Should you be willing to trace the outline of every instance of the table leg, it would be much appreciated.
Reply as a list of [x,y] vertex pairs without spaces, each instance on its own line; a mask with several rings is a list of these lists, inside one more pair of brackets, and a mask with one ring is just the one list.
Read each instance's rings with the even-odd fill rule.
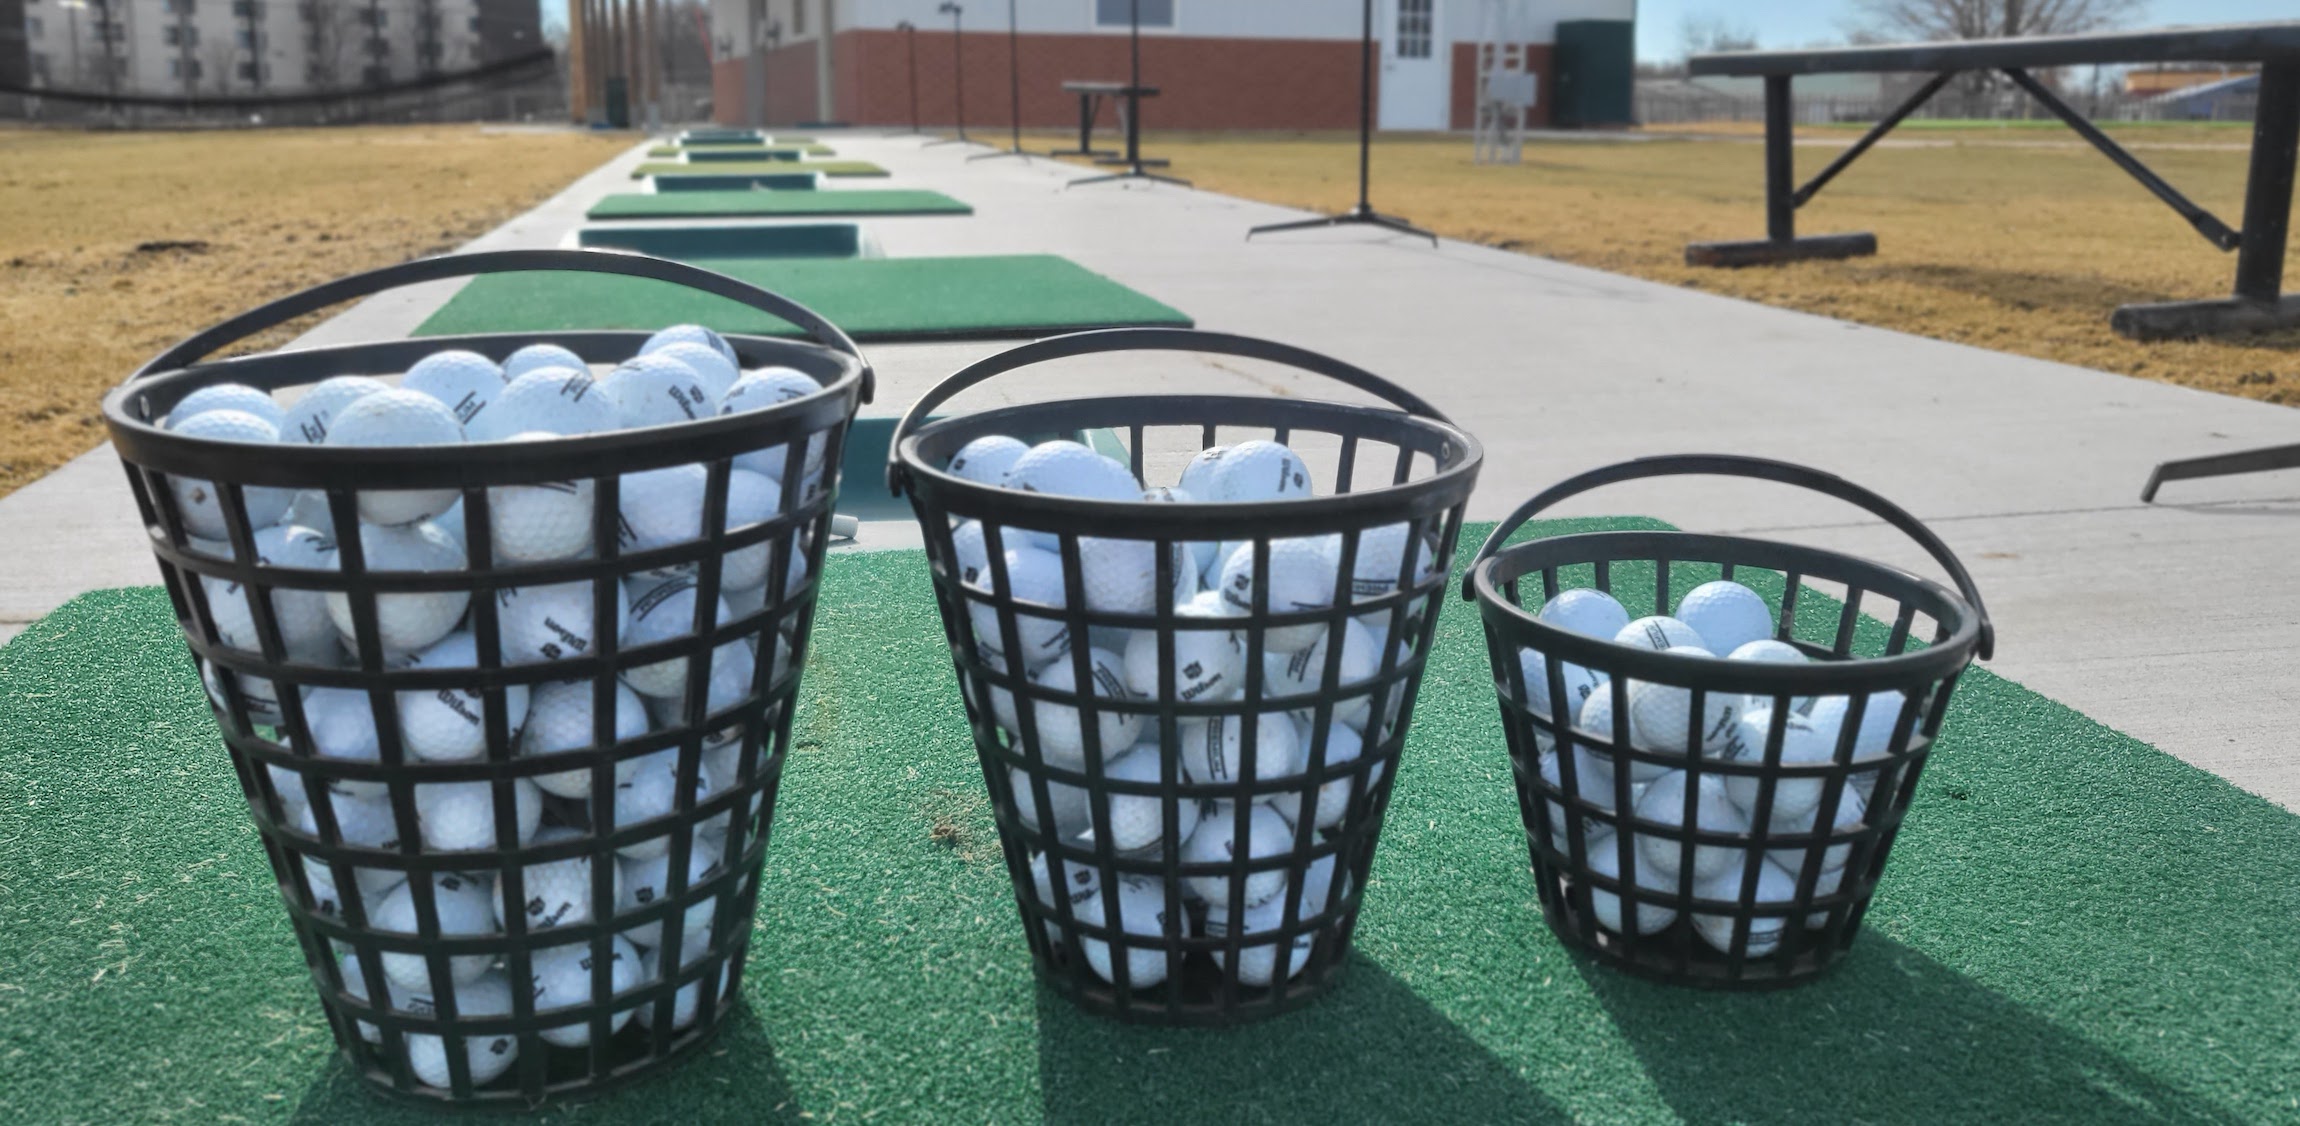
[[1814,259],[1837,259],[1875,254],[1875,235],[1866,232],[1800,237],[1795,234],[1796,186],[1794,179],[1794,121],[1790,75],[1764,76],[1765,104],[1766,240],[1695,243],[1685,247],[1687,265],[1731,267]]

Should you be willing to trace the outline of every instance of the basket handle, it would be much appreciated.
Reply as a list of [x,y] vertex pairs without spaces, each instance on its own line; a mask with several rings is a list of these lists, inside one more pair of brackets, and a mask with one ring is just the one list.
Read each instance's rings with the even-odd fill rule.
[[[1962,597],[1972,606],[1978,618],[1977,656],[1986,661],[1993,653],[1993,626],[1981,596],[1962,562],[1928,527],[1890,500],[1834,474],[1778,460],[1723,454],[1684,454],[1639,458],[1591,470],[1549,487],[1524,503],[1496,526],[1469,564],[1473,568],[1492,554],[1529,519],[1566,499],[1603,486],[1654,477],[1682,475],[1715,475],[1759,479],[1805,488],[1857,506],[1886,521],[1918,544],[1943,568]],[[1475,600],[1470,582],[1463,582],[1463,599]]]
[[[417,259],[330,281],[249,310],[183,340],[142,366],[130,380],[187,367],[242,339],[311,312],[400,287],[451,278],[510,272],[551,271],[615,274],[667,282],[737,302],[796,325],[820,345],[861,359],[855,344],[842,330],[811,310],[790,299],[741,280],[681,262],[625,252],[555,249],[517,249],[437,256]],[[865,362],[861,398],[870,402],[874,376]]]
[[888,486],[898,496],[905,490],[898,451],[904,438],[944,402],[991,377],[1034,364],[1094,353],[1156,350],[1198,352],[1274,362],[1321,375],[1370,394],[1408,412],[1452,425],[1451,420],[1427,401],[1397,385],[1356,366],[1301,348],[1256,337],[1177,328],[1119,328],[1078,332],[1034,341],[983,359],[943,379],[918,399],[898,422],[890,438],[888,450]]

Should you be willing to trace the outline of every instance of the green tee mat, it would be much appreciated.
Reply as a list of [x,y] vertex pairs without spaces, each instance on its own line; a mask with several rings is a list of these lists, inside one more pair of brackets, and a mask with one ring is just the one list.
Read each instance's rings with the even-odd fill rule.
[[740,190],[627,193],[606,196],[590,208],[585,217],[594,220],[681,218],[881,215],[972,215],[972,206],[940,192],[918,189],[856,189],[852,190]]
[[644,163],[634,169],[630,178],[637,179],[654,175],[686,173],[701,170],[717,174],[766,173],[799,171],[812,171],[835,177],[885,177],[890,174],[881,166],[867,161],[851,160],[760,160],[703,162],[700,166],[684,162],[660,161]]
[[612,248],[683,261],[723,258],[856,258],[862,255],[864,241],[860,225],[853,223],[778,223],[736,227],[686,227],[655,224],[641,227],[586,227],[578,230],[578,243],[585,248]]
[[[708,268],[782,294],[814,310],[860,342],[1030,336],[1114,326],[1190,326],[1189,316],[1057,255],[991,257],[812,259],[708,259]],[[552,272],[495,274],[476,278],[416,330],[418,336],[495,332],[662,327],[679,323],[704,324],[723,332],[796,336],[795,326],[748,306],[660,281],[612,275]]]
[[[1084,1015],[1036,987],[920,553],[838,555],[829,562],[764,875],[743,997],[717,1039],[667,1073],[576,1107],[545,1106],[536,1123],[757,1122],[1806,1123],[2270,1123],[2300,1117],[2300,819],[1983,669],[1967,674],[1856,946],[1829,975],[1794,989],[1735,995],[1660,986],[1600,968],[1561,947],[1540,919],[1475,607],[1447,597],[1349,963],[1333,992],[1298,1013],[1225,1031],[1124,1026]],[[0,650],[0,1111],[22,1122],[242,1121],[432,1123],[438,1116],[372,1095],[338,1058],[164,594],[156,588],[85,594]],[[1656,524],[1615,520],[1547,523],[1540,533]]]
[[779,142],[770,144],[746,144],[742,143],[661,145],[650,148],[645,155],[655,158],[677,158],[683,155],[691,162],[720,161],[753,159],[796,160],[806,156],[835,156],[835,148],[817,143],[789,144]]
[[819,187],[818,176],[815,172],[780,172],[776,173],[749,173],[730,175],[708,173],[656,175],[650,179],[657,192],[707,191],[794,190],[809,190]]

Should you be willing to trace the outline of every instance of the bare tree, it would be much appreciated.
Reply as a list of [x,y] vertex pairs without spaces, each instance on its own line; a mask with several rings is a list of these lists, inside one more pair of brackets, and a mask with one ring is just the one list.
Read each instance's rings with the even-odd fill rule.
[[2146,0],[1860,0],[1859,6],[1873,28],[1892,38],[1923,40],[2002,38],[2073,34],[2116,26],[2146,10]]
[[348,65],[355,41],[359,38],[359,9],[354,0],[303,0],[300,6],[309,72],[307,79],[315,88],[330,89],[345,85],[350,77]]
[[202,47],[204,75],[212,92],[219,95],[230,95],[237,79],[238,49],[232,34],[228,31],[222,34],[210,36]]
[[1744,24],[1730,24],[1722,17],[1707,11],[1687,14],[1680,20],[1679,37],[1686,55],[1756,49],[1758,45],[1757,35]]

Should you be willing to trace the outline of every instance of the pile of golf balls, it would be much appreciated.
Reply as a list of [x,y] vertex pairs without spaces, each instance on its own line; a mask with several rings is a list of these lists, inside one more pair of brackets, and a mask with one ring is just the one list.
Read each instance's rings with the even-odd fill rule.
[[[786,366],[743,371],[730,344],[710,329],[682,324],[653,335],[634,356],[601,375],[574,353],[546,343],[521,349],[500,363],[471,351],[434,352],[392,383],[359,375],[328,378],[283,407],[264,391],[238,384],[212,385],[184,398],[164,421],[172,432],[224,441],[352,446],[419,446],[532,441],[678,423],[769,407],[823,390],[814,378]],[[696,563],[650,567],[608,582],[609,623],[590,580],[480,592],[385,593],[375,596],[375,628],[387,668],[478,668],[473,599],[495,598],[501,666],[534,665],[582,657],[613,629],[623,649],[692,635],[699,587]],[[250,721],[309,763],[269,773],[288,825],[317,841],[322,835],[312,796],[321,790],[343,844],[394,851],[409,830],[427,851],[498,850],[495,790],[488,781],[411,782],[415,825],[396,820],[389,782],[340,776],[329,765],[383,760],[375,702],[364,690],[297,686],[311,745],[298,747],[275,683],[235,676]],[[487,536],[499,566],[594,558],[595,480],[490,488],[487,525],[469,528],[456,490],[371,489],[356,494],[358,536],[369,571],[455,572],[468,567],[470,536]],[[441,933],[459,937],[500,933],[515,912],[532,933],[638,910],[670,893],[670,822],[609,855],[614,903],[595,903],[591,853],[525,867],[523,903],[506,903],[495,856],[474,857],[473,870],[431,877]],[[485,758],[489,709],[500,709],[518,757],[578,756],[596,746],[592,680],[549,680],[504,688],[493,703],[478,689],[403,690],[380,706],[396,714],[402,762],[457,763]],[[623,474],[619,494],[618,548],[626,555],[701,540],[709,473],[702,464]],[[821,435],[735,458],[724,503],[728,533],[773,520],[828,488]],[[338,526],[325,494],[250,487],[242,492],[260,562],[279,569],[338,570]],[[358,625],[347,595],[276,587],[269,596],[290,663],[326,667],[356,664]],[[518,846],[581,838],[591,832],[593,773],[587,764],[508,781]],[[315,909],[333,916],[356,900],[372,932],[417,933],[414,890],[399,870],[356,867],[349,882],[316,856],[302,859]],[[684,725],[689,670],[683,657],[625,669],[609,692],[617,742]],[[688,908],[678,965],[666,967],[661,919],[632,925],[612,938],[610,978],[618,991],[640,987],[706,956],[716,897]],[[759,661],[773,661],[764,684],[787,677],[793,642],[781,627],[722,644],[709,660],[706,712],[715,716],[748,698]],[[679,749],[620,759],[613,770],[613,829],[668,816],[676,809]],[[538,1012],[592,1003],[591,945],[578,941],[537,951],[530,983]],[[759,611],[768,601],[775,540],[724,555],[717,623]],[[450,958],[457,1011],[466,1016],[508,1015],[512,985],[493,955]],[[176,478],[169,485],[195,551],[230,559],[224,509],[211,482]],[[697,803],[746,782],[739,725],[708,734],[692,795]],[[203,579],[204,595],[224,647],[261,651],[248,597],[237,583]],[[381,955],[391,1007],[429,1014],[436,985],[425,957],[395,952]],[[722,871],[730,812],[695,832],[687,875],[691,887]],[[485,1084],[511,1067],[515,1037],[469,1039],[473,1080]],[[424,1083],[449,1083],[441,1037],[409,1035],[410,1064]],[[805,531],[791,532],[784,597],[797,596],[808,578]],[[690,1025],[715,970],[676,993],[674,1023]],[[541,1037],[564,1048],[587,1044],[591,1026],[576,1013]],[[368,996],[359,959],[340,953],[347,989]],[[218,708],[228,710],[220,669],[202,670]],[[612,1027],[655,1015],[650,1004],[617,1011]]]
[[[1693,898],[1777,906],[1793,903],[1800,878],[1814,868],[1814,898],[1835,894],[1853,850],[1849,841],[1814,849],[1806,843],[1766,846],[1776,838],[1813,835],[1839,841],[1862,829],[1881,767],[1850,773],[1827,825],[1819,825],[1828,782],[1822,776],[1763,777],[1682,770],[1670,760],[1763,761],[1776,706],[1787,703],[1779,763],[1796,768],[1833,764],[1852,701],[1846,696],[1792,697],[1706,693],[1701,717],[1693,717],[1690,690],[1652,682],[1616,682],[1601,670],[1556,661],[1565,699],[1554,698],[1548,657],[1529,648],[1519,652],[1524,704],[1531,713],[1553,726],[1561,712],[1573,728],[1604,745],[1571,738],[1574,806],[1619,817],[1620,772],[1627,774],[1630,863],[1641,898],[1633,925],[1625,923],[1618,896],[1593,885],[1592,906],[1600,926],[1615,933],[1654,934],[1674,924],[1680,912],[1664,900],[1677,898],[1686,864],[1687,813],[1698,832],[1737,835],[1762,849],[1753,901],[1742,896],[1750,848],[1705,842],[1689,850]],[[1632,619],[1621,603],[1602,590],[1579,588],[1562,591],[1542,606],[1538,619],[1557,628],[1623,645],[1696,657],[1799,664],[1810,659],[1803,650],[1776,637],[1776,610],[1761,594],[1735,581],[1712,581],[1686,592],[1673,615]],[[1613,826],[1601,818],[1567,815],[1566,766],[1550,733],[1537,729],[1539,791],[1545,794],[1552,845],[1569,852],[1569,832],[1581,832],[1589,864],[1599,875],[1622,881],[1622,848]],[[1907,701],[1899,691],[1869,694],[1852,741],[1851,763],[1887,758]],[[1752,919],[1745,953],[1764,957],[1781,947],[1784,918],[1759,916]],[[1729,950],[1735,929],[1732,917],[1698,912],[1690,918],[1695,932],[1722,952]],[[1623,728],[1639,758],[1610,747]],[[1808,926],[1826,926],[1828,911],[1809,915]]]
[[[1330,852],[1304,864],[1300,829],[1313,844],[1338,837],[1349,817],[1363,817],[1388,765],[1379,748],[1394,747],[1405,677],[1428,594],[1384,601],[1339,623],[1248,624],[1258,601],[1269,615],[1311,611],[1426,590],[1443,572],[1427,530],[1401,523],[1360,532],[1353,566],[1344,573],[1342,534],[1270,539],[1258,570],[1256,541],[1172,543],[1162,584],[1156,541],[1077,537],[1078,584],[1066,582],[1063,538],[1056,530],[956,523],[949,566],[965,587],[974,644],[984,668],[1047,692],[1078,693],[1094,702],[1091,721],[1076,707],[970,677],[977,711],[1041,769],[1008,769],[1010,797],[1027,833],[1080,850],[1094,850],[1098,827],[1125,866],[1106,868],[1041,850],[1033,859],[1040,902],[1053,912],[1059,886],[1077,923],[1125,935],[1125,983],[1135,990],[1155,986],[1178,974],[1165,943],[1169,925],[1181,939],[1240,937],[1238,980],[1266,987],[1303,971],[1322,925],[1301,928],[1347,896]],[[1025,442],[997,435],[973,440],[950,459],[948,472],[978,484],[1105,501],[1162,504],[1282,502],[1314,495],[1310,470],[1296,451],[1274,441],[1248,441],[1201,451],[1173,485],[1146,488],[1125,464],[1074,441]],[[1163,602],[1177,620],[1172,628],[1125,629],[1094,623],[1081,638],[1060,614],[1153,616]],[[1109,942],[1086,934],[1078,952],[1101,979],[1119,981]],[[1156,713],[1161,703],[1235,705],[1216,716],[1177,717],[1171,732]],[[1247,698],[1247,664],[1258,648],[1261,672],[1258,698]],[[1051,616],[1013,612],[1011,633],[993,597]],[[1153,872],[1171,859],[1186,867],[1174,886]],[[1097,794],[1085,783],[1091,754],[1106,782]],[[1289,900],[1297,899],[1297,935],[1285,935]],[[1201,949],[1225,970],[1228,951],[1199,943]],[[1338,697],[1320,718],[1316,697]],[[1292,855],[1292,866],[1252,863]],[[1090,681],[1079,687],[1081,655]]]

